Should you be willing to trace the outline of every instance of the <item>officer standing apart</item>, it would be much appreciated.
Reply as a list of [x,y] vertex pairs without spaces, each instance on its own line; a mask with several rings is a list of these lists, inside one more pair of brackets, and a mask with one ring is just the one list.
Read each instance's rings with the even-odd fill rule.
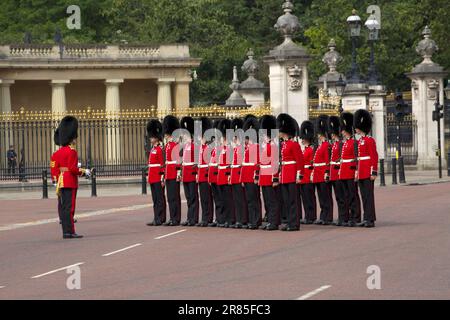
[[15,172],[17,164],[17,154],[14,149],[14,147],[12,144],[9,148],[9,149],[7,152],[8,173],[8,174],[13,175],[15,174]]
[[149,154],[148,167],[148,182],[150,185],[153,203],[154,217],[153,222],[146,224],[149,226],[159,226],[166,222],[166,204],[164,192],[164,153],[162,143],[162,124],[157,120],[151,120],[147,125],[147,135],[150,139],[151,146],[151,150]]
[[298,231],[300,227],[298,209],[297,183],[301,181],[304,169],[303,155],[299,144],[292,139],[296,133],[296,128],[295,121],[289,114],[280,114],[277,118],[277,127],[279,130],[280,139],[282,140],[281,147],[281,174],[280,181],[284,206],[283,210],[286,210],[287,224],[280,230],[287,231]]
[[377,176],[378,164],[378,155],[375,141],[372,137],[368,136],[372,127],[372,118],[370,113],[366,110],[360,109],[355,112],[354,121],[355,131],[361,137],[358,141],[358,168],[356,178],[358,181],[361,194],[364,212],[363,222],[358,224],[359,227],[365,227],[370,228],[375,227],[376,215],[375,211],[374,184]]
[[180,187],[181,173],[179,149],[178,142],[174,141],[172,136],[175,130],[180,129],[180,124],[178,119],[171,115],[167,115],[163,121],[163,132],[166,140],[165,151],[165,184],[169,208],[170,220],[162,225],[169,226],[178,226],[181,221],[181,210]]
[[61,199],[61,212],[60,219],[62,223],[63,237],[65,239],[69,239],[82,238],[83,236],[76,234],[73,217],[75,212],[77,191],[78,187],[78,176],[86,175],[88,178],[91,173],[89,169],[83,169],[78,167],[78,155],[76,149],[76,140],[78,136],[78,123],[77,119],[71,116],[66,116],[61,121],[59,127],[59,141],[61,145],[60,153],[60,171],[61,173],[58,180],[57,191]]

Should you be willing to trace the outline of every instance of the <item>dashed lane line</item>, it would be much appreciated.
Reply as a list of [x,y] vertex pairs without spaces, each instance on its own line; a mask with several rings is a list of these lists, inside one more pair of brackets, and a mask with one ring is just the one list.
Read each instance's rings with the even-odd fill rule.
[[154,238],[155,240],[159,240],[173,235],[181,233],[186,231],[188,229],[184,229],[171,233],[164,235]]
[[62,271],[76,266],[80,266],[80,265],[84,264],[84,262],[80,262],[78,263],[64,267],[47,272],[42,274],[31,277],[31,279],[35,279],[39,278]]
[[324,285],[319,288],[312,291],[296,299],[297,300],[306,300],[330,288],[332,286],[330,285]]
[[124,251],[137,247],[142,245],[142,243],[139,243],[126,247],[122,249],[121,249],[108,253],[102,255],[103,257],[107,257]]

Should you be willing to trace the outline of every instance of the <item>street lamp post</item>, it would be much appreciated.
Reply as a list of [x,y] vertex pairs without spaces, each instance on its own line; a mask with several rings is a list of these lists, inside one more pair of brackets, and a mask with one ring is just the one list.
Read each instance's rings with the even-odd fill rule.
[[360,77],[359,68],[356,60],[357,52],[356,53],[357,45],[357,40],[360,36],[362,22],[360,17],[356,14],[356,10],[352,10],[352,15],[347,18],[347,23],[349,27],[350,35],[352,42],[352,63],[350,72],[348,78],[348,83],[360,83]]
[[396,157],[398,161],[399,171],[399,179],[400,183],[406,183],[404,165],[403,157],[401,151],[401,123],[403,120],[406,113],[407,104],[404,102],[402,93],[398,89],[395,95],[395,99],[397,103],[396,106],[396,111],[395,115],[397,124],[397,153]]
[[336,83],[335,85],[337,94],[340,98],[339,102],[339,106],[338,111],[340,115],[344,110],[343,111],[342,97],[345,90],[346,84],[346,82],[342,79],[342,75],[340,75],[339,79]]
[[369,17],[365,24],[365,25],[369,31],[368,41],[369,41],[371,53],[370,54],[370,64],[368,72],[368,84],[375,85],[379,84],[379,80],[378,73],[376,69],[374,54],[374,46],[375,42],[379,40],[379,33],[380,25],[373,11]]

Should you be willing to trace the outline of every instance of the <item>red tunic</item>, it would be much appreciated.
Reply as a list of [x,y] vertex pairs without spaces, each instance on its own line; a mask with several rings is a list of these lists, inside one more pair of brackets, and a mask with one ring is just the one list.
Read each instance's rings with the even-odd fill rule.
[[299,144],[292,140],[287,140],[282,143],[281,160],[282,167],[281,168],[281,178],[280,183],[283,184],[296,183],[297,177],[303,175],[304,170],[304,166],[303,155]]
[[346,180],[355,179],[356,164],[355,149],[354,145],[355,141],[352,137],[343,143],[341,154],[341,164],[339,172],[339,180]]
[[313,165],[314,167],[312,175],[312,183],[320,183],[325,182],[325,178],[326,174],[329,174],[330,155],[329,151],[330,149],[330,145],[327,141],[323,141],[317,149],[313,161]]
[[202,144],[202,145],[199,151],[199,157],[197,177],[197,182],[199,183],[208,182],[208,165],[210,158],[210,154],[211,154],[207,144]]
[[76,150],[70,146],[66,146],[60,148],[59,162],[61,174],[61,176],[58,181],[59,188],[71,188],[78,189],[78,176],[82,175],[81,171],[78,167],[78,155]]
[[213,183],[215,184],[217,183],[218,171],[218,153],[219,147],[216,147],[212,149],[211,154],[209,165],[208,180],[209,183]]
[[242,161],[242,145],[238,145],[233,148],[233,156],[231,168],[231,184],[240,184],[241,182],[241,177],[242,167],[241,169]]
[[50,171],[52,182],[53,183],[57,183],[60,173],[60,161],[59,159],[61,154],[60,151],[62,149],[59,149],[53,153],[50,160]]
[[278,149],[275,143],[271,141],[262,145],[262,151],[260,156],[259,173],[259,186],[272,186],[275,180],[279,180],[279,158]]
[[157,145],[152,147],[152,148],[149,155],[148,164],[148,183],[151,184],[161,182],[162,179],[164,174],[164,163],[163,150],[160,144]]
[[314,147],[310,145],[306,147],[305,148],[303,152],[304,162],[304,173],[303,177],[301,181],[301,184],[306,184],[311,183],[311,178],[313,167],[312,165],[314,156]]
[[181,181],[187,183],[196,181],[196,175],[197,173],[195,159],[195,146],[193,142],[189,143],[186,143],[183,150],[182,167],[182,172]]
[[358,142],[358,179],[361,180],[370,178],[373,175],[377,175],[378,167],[378,155],[376,147],[376,142],[372,137],[366,136],[360,138]]
[[179,147],[177,143],[173,141],[171,141],[166,144],[165,149],[165,160],[166,158],[165,167],[165,180],[175,180],[177,177],[177,171],[180,167],[179,164],[180,155],[179,157]]
[[230,176],[230,160],[231,147],[227,146],[223,146],[218,150],[222,150],[219,156],[219,161],[218,172],[217,185],[226,185],[230,183],[228,183],[228,179]]
[[244,156],[241,171],[241,178],[240,183],[254,183],[256,175],[257,168],[260,162],[259,159],[259,145],[255,143],[248,143],[245,145]]
[[340,154],[341,145],[341,141],[335,141],[332,146],[331,158],[330,167],[330,181],[336,181],[339,179],[340,159],[341,155]]

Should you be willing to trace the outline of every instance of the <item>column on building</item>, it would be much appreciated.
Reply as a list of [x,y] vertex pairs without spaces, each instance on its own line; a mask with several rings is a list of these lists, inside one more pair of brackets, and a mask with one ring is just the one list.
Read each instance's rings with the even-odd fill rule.
[[52,93],[52,113],[54,114],[55,118],[61,118],[67,111],[66,100],[66,96],[65,89],[66,85],[70,83],[70,80],[53,80],[51,81]]
[[121,109],[120,100],[120,85],[125,81],[122,79],[109,79],[105,81],[106,89],[106,96],[105,109],[107,120],[106,140],[105,151],[107,163],[108,165],[120,164],[121,156],[121,148],[120,125],[120,113]]
[[371,92],[369,96],[369,109],[371,110],[373,117],[372,135],[375,139],[377,144],[377,151],[380,159],[386,159],[386,149],[387,145],[386,136],[386,107],[385,102],[386,94],[385,87],[381,85],[377,85],[375,86],[368,86]]
[[173,107],[178,110],[179,109],[184,109],[189,108],[190,104],[190,85],[192,81],[192,79],[188,78],[184,79],[176,79],[176,81],[174,85],[174,102]]
[[157,80],[158,88],[158,102],[157,100],[158,113],[163,116],[170,113],[173,109],[172,100],[172,85],[175,81],[175,79],[173,78],[161,78]]
[[[10,89],[11,85],[16,81],[12,80],[0,80],[0,113],[8,113],[12,111],[11,104],[11,98]],[[5,130],[0,133],[0,144],[1,150],[0,148],[1,155],[5,155],[10,145],[14,144],[13,137],[13,131],[6,129],[10,126],[4,126]],[[6,161],[4,158],[0,162]]]

